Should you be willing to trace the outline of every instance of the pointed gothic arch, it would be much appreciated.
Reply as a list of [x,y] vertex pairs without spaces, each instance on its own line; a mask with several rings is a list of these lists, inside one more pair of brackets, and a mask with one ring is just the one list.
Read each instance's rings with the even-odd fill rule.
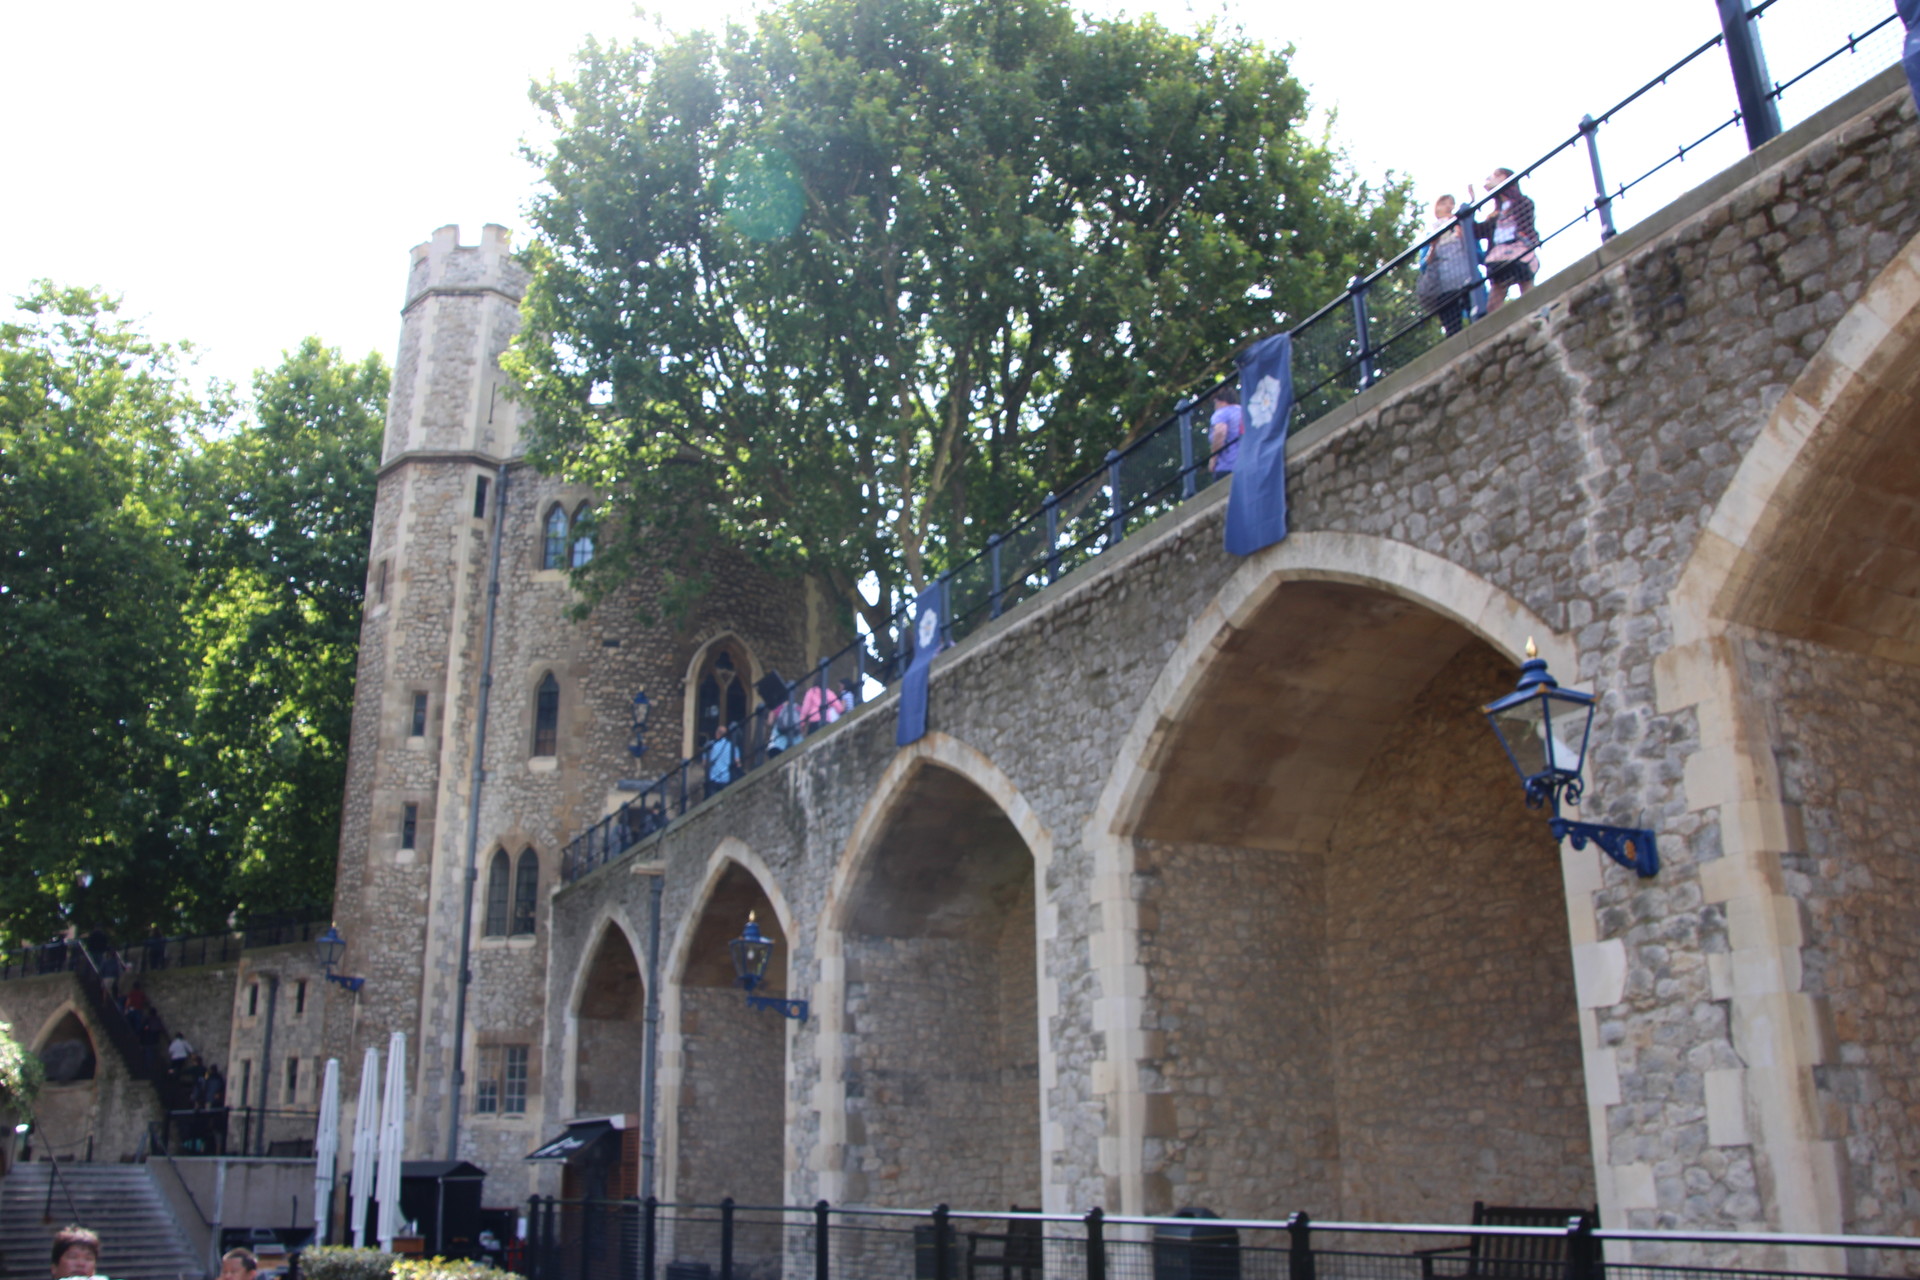
[[689,661],[683,688],[683,757],[692,758],[711,740],[716,730],[726,724],[743,722],[754,706],[753,687],[762,670],[753,649],[734,631],[721,631],[702,644]]

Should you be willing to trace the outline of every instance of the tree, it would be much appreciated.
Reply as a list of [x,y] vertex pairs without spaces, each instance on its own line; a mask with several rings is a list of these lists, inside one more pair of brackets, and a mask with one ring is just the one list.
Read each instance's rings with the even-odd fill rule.
[[194,739],[202,759],[197,804],[222,868],[223,899],[247,913],[312,911],[331,902],[365,579],[389,371],[377,354],[354,363],[309,337],[276,368],[255,375],[252,421],[207,447],[203,467],[209,478],[198,543],[190,645],[195,656]]
[[149,911],[165,912],[180,904],[167,890],[163,851],[178,842],[177,803],[185,763],[180,734],[186,667],[178,636],[186,590],[180,475],[207,413],[181,382],[173,349],[146,340],[117,315],[117,303],[98,294],[43,285],[17,302],[19,319],[0,325],[0,662],[9,692],[0,703],[0,898],[8,931],[18,936],[59,926],[85,895],[145,901]]
[[12,1033],[11,1024],[0,1022],[0,1114],[17,1116],[29,1113],[44,1081],[44,1069],[38,1057],[24,1050]]
[[1148,20],[1078,19],[1061,0],[793,0],[740,28],[644,43],[586,46],[574,77],[535,88],[555,127],[535,208],[524,331],[509,361],[531,413],[535,458],[616,495],[586,586],[602,594],[632,569],[635,555],[679,559],[714,533],[770,564],[815,574],[856,608],[861,578],[875,576],[882,601],[984,543],[988,532],[1152,423],[1250,336],[1298,319],[1403,240],[1409,219],[1403,186],[1370,189],[1326,142],[1306,136],[1307,100],[1280,53],[1215,25],[1184,36]]

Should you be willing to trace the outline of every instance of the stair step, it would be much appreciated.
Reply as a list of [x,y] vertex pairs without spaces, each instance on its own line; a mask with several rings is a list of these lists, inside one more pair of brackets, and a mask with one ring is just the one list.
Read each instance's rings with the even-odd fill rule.
[[[0,1280],[38,1280],[53,1233],[74,1218],[99,1231],[103,1238],[102,1272],[116,1280],[201,1280],[203,1268],[192,1256],[170,1210],[144,1165],[93,1165],[61,1163],[57,1182],[51,1165],[44,1163],[16,1166],[0,1184],[0,1257],[7,1259]],[[48,1210],[50,1189],[52,1221],[42,1221]]]

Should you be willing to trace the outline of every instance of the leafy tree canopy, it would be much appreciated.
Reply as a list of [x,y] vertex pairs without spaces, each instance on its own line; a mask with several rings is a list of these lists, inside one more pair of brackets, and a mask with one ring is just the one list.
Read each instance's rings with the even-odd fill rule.
[[0,937],[31,940],[70,923],[122,933],[223,927],[229,915],[322,908],[330,896],[386,369],[376,356],[354,365],[312,339],[255,381],[253,411],[242,417],[224,386],[197,396],[182,375],[180,351],[145,339],[103,294],[44,286],[16,303],[16,319],[0,326],[0,652],[10,691],[0,703]]
[[743,26],[644,43],[588,44],[572,78],[535,87],[555,127],[536,208],[525,331],[509,361],[532,411],[534,454],[545,465],[620,495],[586,585],[604,592],[631,570],[634,555],[679,555],[714,533],[776,565],[815,574],[857,608],[856,583],[874,574],[884,599],[977,548],[993,529],[1155,421],[1249,337],[1299,319],[1404,240],[1410,218],[1403,184],[1369,187],[1326,141],[1307,134],[1307,97],[1278,52],[1216,24],[1178,34],[1152,21],[1080,18],[1061,0],[792,0]]

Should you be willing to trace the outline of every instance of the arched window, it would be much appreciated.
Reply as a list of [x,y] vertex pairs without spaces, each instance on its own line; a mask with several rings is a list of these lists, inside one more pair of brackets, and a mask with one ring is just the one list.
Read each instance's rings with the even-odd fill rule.
[[743,722],[747,715],[750,675],[746,656],[735,641],[729,639],[715,642],[708,650],[695,683],[695,751],[704,748],[725,726]]
[[585,527],[590,510],[589,504],[583,503],[575,513],[573,522],[576,533],[571,546],[571,567],[578,568],[585,566],[592,560],[594,553],[594,539],[590,527]]
[[513,899],[513,910],[510,931],[513,935],[530,935],[536,931],[536,907],[539,878],[539,862],[537,853],[529,846],[518,858]]
[[483,937],[506,936],[509,924],[509,857],[504,850],[497,850],[491,860],[488,875]]
[[546,518],[542,568],[550,570],[565,569],[567,565],[569,534],[569,520],[565,509],[556,503],[550,510]]
[[536,757],[551,757],[556,755],[560,691],[557,679],[550,671],[543,678],[537,688],[532,754]]

